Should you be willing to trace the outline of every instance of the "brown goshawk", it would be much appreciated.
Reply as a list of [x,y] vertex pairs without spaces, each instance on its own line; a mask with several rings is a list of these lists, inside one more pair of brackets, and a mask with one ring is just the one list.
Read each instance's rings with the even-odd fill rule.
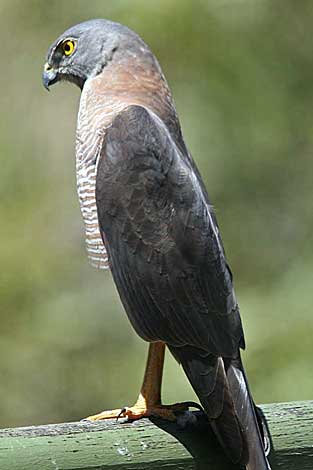
[[239,350],[244,347],[244,337],[230,269],[227,263],[216,219],[200,174],[185,144],[169,88],[156,58],[140,37],[126,27],[106,20],[91,20],[75,26],[63,33],[49,48],[42,81],[47,88],[60,80],[72,81],[81,88],[81,97],[77,124],[76,153],[77,184],[81,209],[85,225],[88,254],[92,264],[100,268],[109,267],[127,315],[136,332],[150,344],[145,376],[137,403],[131,408],[103,412],[89,419],[105,419],[123,415],[133,420],[150,414],[174,420],[175,412],[186,408],[189,404],[161,405],[161,383],[165,344],[181,365],[204,409],[218,440],[231,460],[251,470],[268,470],[269,466],[265,451],[262,424],[250,393]]

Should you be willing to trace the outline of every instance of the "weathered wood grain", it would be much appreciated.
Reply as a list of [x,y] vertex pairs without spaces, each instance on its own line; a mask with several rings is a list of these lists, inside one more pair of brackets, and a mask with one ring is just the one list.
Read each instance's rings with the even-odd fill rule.
[[[193,414],[195,423],[188,425],[184,430],[175,423],[169,423],[158,420],[151,421],[146,419],[131,423],[125,423],[110,421],[99,423],[80,422],[0,430],[0,470],[85,470],[116,469],[131,470],[140,469],[193,470],[231,470],[236,468],[227,461],[219,447],[203,415],[198,412]],[[296,470],[313,470],[313,401],[280,404],[262,405],[262,409],[268,423],[272,440],[271,464],[273,469]]]

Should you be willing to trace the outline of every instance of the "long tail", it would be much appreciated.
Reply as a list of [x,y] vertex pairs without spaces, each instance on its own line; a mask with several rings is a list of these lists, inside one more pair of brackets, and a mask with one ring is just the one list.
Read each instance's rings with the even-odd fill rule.
[[172,352],[180,362],[205,411],[208,416],[213,429],[221,445],[232,462],[239,465],[246,466],[246,470],[270,470],[270,466],[266,456],[265,443],[260,416],[256,412],[256,408],[252,399],[240,357],[236,360],[224,360],[220,357],[208,356],[202,356],[197,350],[181,348],[175,348]]

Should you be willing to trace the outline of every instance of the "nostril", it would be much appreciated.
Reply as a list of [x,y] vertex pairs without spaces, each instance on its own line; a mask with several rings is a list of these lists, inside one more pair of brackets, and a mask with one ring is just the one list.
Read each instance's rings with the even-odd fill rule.
[[48,72],[52,70],[52,68],[49,63],[46,63],[44,67],[44,70]]

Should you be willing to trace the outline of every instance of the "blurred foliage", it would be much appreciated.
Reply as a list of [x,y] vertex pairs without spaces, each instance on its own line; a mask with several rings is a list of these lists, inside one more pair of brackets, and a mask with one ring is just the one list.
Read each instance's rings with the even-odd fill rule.
[[[312,399],[313,383],[310,360],[312,349],[312,260],[313,200],[312,195],[313,151],[313,5],[311,1],[276,0],[161,0],[155,3],[144,0],[45,1],[41,0],[0,0],[1,84],[0,157],[1,270],[0,279],[0,426],[11,426],[78,419],[105,408],[131,404],[138,392],[144,367],[146,346],[133,332],[123,311],[109,273],[99,272],[88,266],[84,245],[84,235],[75,188],[74,142],[79,90],[69,85],[56,86],[48,95],[41,85],[41,73],[47,47],[67,27],[92,17],[105,17],[127,24],[141,35],[157,55],[173,91],[186,141],[204,177],[217,213],[230,263],[233,270],[246,333],[247,347],[244,358],[253,393],[257,402]],[[194,398],[181,369],[169,358],[166,365],[164,388],[165,401]]]

